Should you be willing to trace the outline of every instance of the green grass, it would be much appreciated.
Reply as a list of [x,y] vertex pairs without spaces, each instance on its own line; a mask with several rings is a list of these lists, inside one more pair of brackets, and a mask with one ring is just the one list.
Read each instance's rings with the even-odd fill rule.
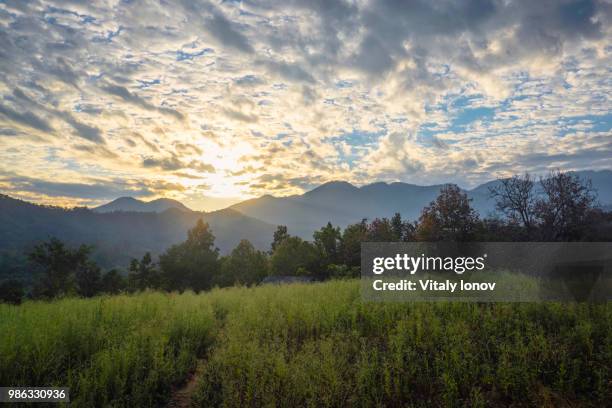
[[226,295],[242,298],[239,308],[231,308],[226,317],[226,323],[209,357],[206,373],[200,385],[198,400],[202,406],[504,406],[512,405],[557,406],[568,400],[577,405],[602,406],[610,397],[610,370],[612,362],[612,309],[609,304],[556,304],[392,303],[362,303],[357,282],[333,282],[324,284],[227,290]]
[[152,406],[166,399],[173,384],[180,382],[195,365],[196,359],[213,340],[215,320],[209,298],[192,294],[168,295],[157,293],[145,293],[132,296],[101,297],[89,300],[79,299],[66,299],[53,302],[27,302],[19,307],[0,305],[0,384],[7,386],[70,386],[71,399],[76,406]]
[[75,406],[148,406],[161,404],[168,398],[172,386],[184,380],[200,356],[205,358],[205,368],[194,398],[198,406],[337,406],[604,406],[611,397],[610,371],[612,364],[612,308],[610,304],[541,303],[535,304],[415,303],[365,303],[360,300],[359,281],[338,281],[319,284],[222,289],[199,295],[150,293],[83,300],[69,299],[50,303],[28,302],[18,307],[0,305],[0,385],[70,385]]

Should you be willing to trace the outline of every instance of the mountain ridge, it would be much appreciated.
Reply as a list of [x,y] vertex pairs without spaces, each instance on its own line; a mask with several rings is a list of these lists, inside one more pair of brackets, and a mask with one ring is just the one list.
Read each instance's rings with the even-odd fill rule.
[[[423,208],[436,198],[440,190],[446,184],[426,185],[419,185],[402,182],[377,182],[361,186],[356,186],[345,181],[336,180],[321,185],[300,195],[277,197],[268,195],[243,201],[230,207],[254,218],[277,225],[286,225],[290,233],[309,239],[314,231],[329,222],[337,226],[344,227],[349,224],[357,222],[364,218],[389,217],[398,211],[405,219],[416,220]],[[612,205],[612,171],[608,170],[571,172],[582,178],[591,179],[594,188],[598,190],[599,204],[606,208]],[[463,189],[471,200],[471,205],[482,217],[493,215],[495,211],[494,201],[490,196],[489,188],[501,182],[500,180],[493,180],[469,189]]]
[[[422,194],[428,197],[432,191],[438,192],[445,184],[422,185],[398,181],[392,182],[380,181],[359,186],[343,180],[334,180],[322,184],[304,193],[287,196],[276,196],[268,194],[238,202],[224,208],[232,208],[239,211],[255,203],[263,203],[273,205],[285,201],[289,201],[307,203],[307,207],[315,207],[323,209],[330,207],[335,208],[338,200],[346,200],[349,193],[350,198],[359,199],[368,201],[368,197],[363,197],[363,193],[376,194],[391,194],[390,198],[397,194],[402,195],[408,190],[415,194]],[[174,208],[184,211],[193,211],[179,201],[167,198],[161,198],[147,202],[127,196],[118,198],[108,203],[92,208],[93,212],[111,212],[115,211],[132,212],[162,212],[170,208]],[[603,201],[602,206],[612,206],[612,170],[586,171],[572,172],[583,178],[591,179],[594,185],[599,191],[599,196]],[[495,179],[481,184],[470,189],[461,188],[472,198],[473,204],[479,212],[493,210],[492,205],[483,203],[489,200],[489,189],[502,181]],[[318,203],[308,203],[307,199],[318,200]],[[606,184],[609,186],[603,192],[601,187]],[[395,199],[404,199],[407,197],[395,197]]]
[[100,213],[104,213],[120,211],[125,212],[152,212],[159,213],[171,208],[175,208],[184,211],[192,211],[192,210],[177,200],[166,198],[159,198],[148,202],[128,196],[120,197],[108,203],[93,208],[92,211]]
[[[264,196],[243,201],[221,210],[206,212],[193,211],[175,200],[165,199],[152,200],[163,206],[146,206],[147,211],[126,211],[122,209],[107,211],[78,207],[70,209],[32,203],[0,194],[0,273],[10,275],[16,264],[20,269],[25,267],[25,250],[54,235],[72,245],[88,244],[96,246],[94,256],[101,266],[125,268],[132,257],[141,257],[147,250],[156,255],[186,238],[186,233],[200,218],[209,223],[221,252],[226,253],[235,247],[241,239],[249,239],[257,249],[268,250],[276,225],[287,225],[290,234],[312,240],[312,233],[329,222],[343,228],[364,218],[390,217],[397,211],[406,219],[416,220],[422,209],[436,197],[444,184],[422,186],[400,182],[379,182],[357,187],[345,181],[334,181],[320,186],[303,194],[286,197]],[[580,177],[589,178],[598,191],[600,207],[612,210],[612,170],[576,172]],[[494,211],[494,202],[490,197],[489,188],[501,181],[495,180],[465,191],[472,200],[471,205],[484,217]],[[128,197],[121,197],[113,202],[137,204],[139,209],[142,201]]]
[[250,217],[230,208],[210,212],[184,211],[172,207],[162,212],[96,212],[90,209],[79,207],[70,209],[39,205],[0,194],[0,281],[13,277],[31,275],[24,254],[38,243],[55,236],[73,247],[82,244],[94,246],[93,257],[103,268],[117,268],[125,270],[132,258],[140,258],[147,252],[151,252],[154,257],[173,245],[183,241],[187,238],[187,231],[195,225],[199,218],[207,222],[216,238],[215,244],[223,255],[228,253],[243,239],[248,239],[257,249],[268,250],[273,237],[275,226]]

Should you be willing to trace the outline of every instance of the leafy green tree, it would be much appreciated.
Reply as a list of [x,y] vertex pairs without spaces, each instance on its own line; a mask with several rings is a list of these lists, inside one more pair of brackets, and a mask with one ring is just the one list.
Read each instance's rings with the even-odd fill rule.
[[132,290],[144,290],[150,288],[158,288],[160,285],[160,275],[152,259],[151,255],[148,251],[140,261],[136,259],[132,259],[129,268],[129,272],[128,276],[129,286]]
[[360,222],[360,223],[348,225],[344,230],[342,236],[340,249],[342,262],[343,263],[350,267],[360,267],[361,261],[361,242],[364,242],[368,240],[368,227],[365,219]]
[[252,244],[247,240],[241,240],[228,256],[223,258],[221,264],[221,271],[214,282],[220,286],[229,286],[237,284],[250,285],[260,282],[268,273],[269,268],[267,255],[264,252],[256,250]]
[[318,251],[319,255],[320,269],[319,273],[325,274],[328,265],[332,264],[336,264],[340,262],[341,241],[342,235],[339,227],[334,227],[329,221],[326,226],[317,231],[314,232],[313,236],[314,240],[314,244]]
[[330,264],[327,269],[328,277],[334,279],[342,279],[360,277],[360,267],[350,267],[345,264]]
[[86,297],[92,297],[99,293],[101,289],[101,275],[100,268],[95,263],[88,261],[78,267],[75,273],[76,290],[79,295]]
[[271,258],[271,265],[272,273],[278,275],[312,275],[317,266],[318,260],[318,251],[314,245],[298,237],[290,236],[282,241],[277,247]]
[[395,213],[390,222],[391,224],[391,229],[393,233],[393,241],[402,242],[408,242],[414,240],[415,234],[416,226],[408,221],[403,221],[400,213]]
[[459,187],[453,184],[449,184],[442,188],[438,197],[423,209],[416,232],[417,238],[421,241],[468,241],[474,239],[476,233],[479,225],[479,220],[477,214],[470,206],[470,200],[465,193],[460,190]]
[[126,289],[127,284],[125,278],[114,268],[102,275],[101,282],[101,291],[104,293],[113,294],[117,294]]
[[400,241],[402,240],[403,232],[403,222],[400,213],[395,213],[393,217],[391,219],[391,227],[394,237],[394,241]]
[[287,227],[283,225],[279,225],[274,233],[273,237],[273,241],[271,245],[271,253],[275,251],[279,244],[290,236],[288,233],[288,231]]
[[77,271],[85,267],[89,262],[89,255],[91,251],[91,247],[83,245],[75,249],[66,247],[64,243],[55,237],[36,246],[28,255],[29,260],[36,265],[42,270],[42,276],[39,282],[35,286],[33,293],[35,297],[53,297],[65,295],[71,292],[75,289],[75,285],[74,278]]
[[219,256],[219,250],[214,245],[215,238],[208,224],[199,219],[195,227],[188,231],[188,236],[185,242],[173,246],[160,256],[160,263],[163,281],[166,288],[170,290],[184,290],[189,288],[198,291],[208,289],[212,286],[213,280],[219,272],[220,267]]
[[15,280],[8,280],[0,283],[0,303],[6,303],[13,304],[17,305],[21,303],[25,295],[24,285],[19,281]]

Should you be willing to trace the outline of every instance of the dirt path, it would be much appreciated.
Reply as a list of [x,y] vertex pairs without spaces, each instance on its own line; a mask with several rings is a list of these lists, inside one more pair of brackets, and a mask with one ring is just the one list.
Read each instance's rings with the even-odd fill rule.
[[196,390],[198,381],[202,374],[204,369],[205,360],[200,358],[197,362],[196,368],[184,385],[173,392],[171,399],[167,406],[169,408],[184,408],[191,407],[192,397]]

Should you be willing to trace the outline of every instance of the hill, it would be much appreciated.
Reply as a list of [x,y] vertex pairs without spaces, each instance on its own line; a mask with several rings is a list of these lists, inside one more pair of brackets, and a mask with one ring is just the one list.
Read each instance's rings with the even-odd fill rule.
[[106,204],[100,206],[92,209],[95,212],[101,213],[116,212],[152,212],[159,213],[167,210],[173,208],[183,211],[191,211],[190,209],[180,202],[176,200],[166,198],[162,198],[147,202],[130,197],[120,197]]
[[290,233],[310,239],[314,230],[318,229],[329,221],[343,227],[351,223],[357,222],[364,218],[388,217],[399,211],[405,216],[412,218],[418,215],[424,204],[428,203],[436,197],[441,186],[429,186],[425,187],[401,183],[376,183],[359,188],[345,182],[331,182],[318,187],[302,195],[283,197],[266,196],[256,199],[249,200],[230,207],[247,215],[279,225],[287,225]]
[[140,257],[149,250],[152,254],[159,254],[172,245],[186,239],[186,233],[200,218],[209,223],[216,238],[216,244],[222,253],[227,253],[243,239],[248,239],[259,249],[268,249],[270,244],[275,226],[263,222],[229,209],[206,213],[179,210],[174,207],[162,212],[120,212],[100,213],[84,208],[68,209],[36,205],[0,194],[0,280],[13,276],[27,275],[24,252],[37,243],[52,236],[56,237],[72,245],[88,244],[95,246],[94,259],[105,268],[117,267],[125,269],[132,257]]
[[[230,207],[244,214],[275,225],[286,225],[290,233],[310,239],[314,230],[318,229],[329,221],[342,227],[359,221],[363,218],[389,217],[399,211],[404,217],[413,220],[417,219],[423,207],[429,204],[438,194],[442,185],[422,186],[398,182],[392,183],[380,182],[359,187],[343,181],[334,181],[320,186],[304,194],[285,197],[275,197],[268,195],[238,203]],[[580,177],[590,179],[594,188],[598,191],[599,202],[603,207],[612,205],[612,171],[588,171],[576,172]],[[500,181],[492,181],[466,191],[472,201],[472,205],[482,217],[494,213],[494,202],[489,196],[489,188]]]

